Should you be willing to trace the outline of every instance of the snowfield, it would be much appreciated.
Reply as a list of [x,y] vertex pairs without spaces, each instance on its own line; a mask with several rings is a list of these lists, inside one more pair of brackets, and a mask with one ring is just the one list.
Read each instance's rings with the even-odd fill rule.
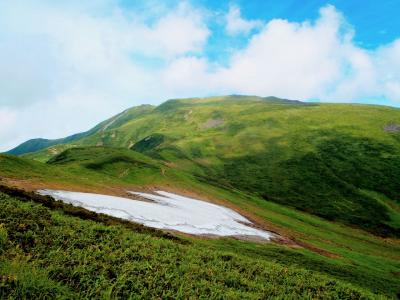
[[138,192],[128,192],[135,195],[152,201],[150,202],[140,201],[127,198],[97,194],[65,191],[59,190],[39,190],[38,193],[42,195],[49,195],[64,202],[96,212],[105,214],[139,223],[153,228],[173,230],[196,235],[239,236],[251,236],[269,240],[273,235],[272,233],[251,227],[252,223],[244,217],[232,210],[218,205],[203,201],[181,196],[163,191],[155,191],[155,194],[142,193]]

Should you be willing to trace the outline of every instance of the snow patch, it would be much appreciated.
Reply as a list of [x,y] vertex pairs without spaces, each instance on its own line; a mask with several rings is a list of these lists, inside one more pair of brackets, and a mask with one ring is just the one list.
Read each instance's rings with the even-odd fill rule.
[[239,236],[252,236],[269,240],[273,235],[272,233],[251,227],[252,223],[247,219],[234,211],[225,207],[207,202],[162,191],[155,191],[155,194],[151,194],[138,192],[128,192],[132,194],[153,201],[149,202],[139,201],[126,198],[120,197],[89,193],[73,192],[58,190],[39,190],[38,193],[42,195],[49,195],[64,202],[96,212],[105,214],[139,223],[153,228],[173,230],[196,235]]

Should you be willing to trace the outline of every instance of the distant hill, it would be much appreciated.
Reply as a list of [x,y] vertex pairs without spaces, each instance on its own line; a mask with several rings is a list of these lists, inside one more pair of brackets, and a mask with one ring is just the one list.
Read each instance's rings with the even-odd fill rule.
[[390,107],[348,104],[326,104],[308,103],[277,98],[233,95],[220,97],[181,99],[170,100],[156,107],[148,105],[131,108],[101,123],[88,132],[63,139],[39,142],[29,141],[12,150],[11,153],[23,153],[31,150],[47,147],[38,152],[26,154],[25,157],[45,161],[54,161],[56,155],[61,155],[67,148],[92,146],[119,147],[135,150],[155,159],[171,163],[176,167],[216,186],[248,192],[270,201],[287,205],[332,220],[354,225],[382,235],[399,235],[400,225],[392,220],[395,213],[385,200],[398,202],[400,198],[400,132],[391,129],[400,124],[400,110]]
[[129,118],[134,117],[135,114],[139,114],[143,112],[147,109],[153,107],[149,105],[143,105],[136,108],[129,110],[129,113],[126,111],[119,114],[99,124],[93,128],[85,132],[74,134],[70,136],[64,138],[56,139],[48,139],[38,138],[29,140],[6,152],[8,154],[20,155],[34,152],[51,147],[57,145],[71,143],[78,140],[82,139],[95,133],[102,130],[104,131],[118,124],[117,120],[120,121]]
[[86,136],[87,133],[78,133],[80,134],[76,134],[66,137],[67,138],[56,139],[50,140],[52,139],[45,139],[41,138],[33,139],[27,141],[10,150],[6,153],[10,154],[19,155],[38,151],[55,145],[68,143],[79,139],[85,136]]

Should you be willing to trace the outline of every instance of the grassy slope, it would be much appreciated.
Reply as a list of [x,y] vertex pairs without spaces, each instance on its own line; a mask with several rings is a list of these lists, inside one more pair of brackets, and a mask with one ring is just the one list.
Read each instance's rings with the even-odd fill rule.
[[[31,179],[41,182],[43,187],[50,187],[99,192],[109,192],[108,186],[119,186],[125,188],[144,185],[161,186],[169,185],[196,192],[201,195],[224,200],[245,212],[250,212],[260,221],[270,225],[274,229],[302,243],[331,253],[333,257],[327,257],[306,249],[293,249],[282,246],[264,245],[235,241],[229,239],[214,241],[199,241],[193,238],[193,243],[212,249],[227,251],[238,252],[245,256],[257,257],[262,261],[276,261],[295,268],[299,267],[318,272],[346,281],[378,293],[395,294],[400,291],[400,284],[395,274],[400,270],[400,245],[399,240],[380,238],[362,231],[328,221],[239,191],[222,189],[204,184],[189,175],[170,168],[154,160],[130,150],[97,147],[93,148],[72,149],[51,164],[45,164],[10,156],[0,156],[0,176]],[[124,170],[133,168],[133,176]],[[110,158],[119,158],[118,160],[112,159],[113,163],[109,164]],[[140,161],[139,167],[131,166]],[[133,160],[127,163],[127,158]],[[160,168],[165,168],[164,174]]]
[[[11,156],[0,156],[0,176],[42,181],[43,186],[104,192],[111,186],[128,187],[145,185],[172,186],[194,191],[199,194],[225,200],[246,212],[250,212],[263,222],[297,240],[335,255],[327,258],[307,249],[290,249],[282,246],[260,245],[230,240],[206,241],[193,241],[211,249],[240,252],[245,256],[257,256],[262,260],[273,260],[295,268],[302,267],[327,274],[377,292],[394,295],[400,291],[400,284],[397,275],[400,269],[400,245],[398,239],[381,238],[352,227],[357,226],[382,235],[393,235],[400,224],[399,203],[399,134],[386,132],[382,129],[389,123],[399,123],[400,110],[384,107],[357,105],[306,105],[262,101],[258,98],[220,98],[171,101],[156,108],[147,107],[146,111],[131,118],[127,114],[119,117],[104,130],[72,144],[63,145],[26,156],[44,161],[65,149],[77,147],[74,151],[63,153],[48,164],[18,159]],[[350,225],[345,226],[290,208],[291,206]],[[97,148],[78,148],[98,144],[121,147],[126,149]],[[145,156],[127,149],[129,147],[144,152]],[[103,127],[111,122],[105,121]]]
[[82,191],[113,193],[113,189],[117,189],[121,187],[139,187],[156,183],[160,184],[186,181],[189,176],[177,170],[171,169],[163,163],[155,160],[144,155],[127,149],[96,147],[82,148],[76,147],[68,149],[48,163],[43,163],[28,159],[10,155],[0,154],[0,180],[2,176],[9,182],[17,182],[21,183],[23,187],[27,188],[54,187],[52,188],[78,189]]
[[380,235],[400,236],[399,212],[388,207],[387,202],[397,202],[400,197],[400,133],[391,133],[384,130],[386,125],[400,122],[400,110],[388,107],[344,104],[309,104],[254,97],[232,96],[201,99],[171,100],[155,108],[146,106],[146,110],[138,112],[138,108],[134,108],[115,118],[110,126],[72,144],[61,145],[27,156],[44,161],[68,147],[98,145],[132,148],[155,158],[173,162],[174,167],[202,177],[205,181],[229,188],[234,187],[275,202],[291,206],[326,218],[357,226]]
[[78,218],[65,215],[62,210],[52,211],[40,205],[0,193],[0,298],[65,298],[69,299],[74,298],[189,298],[193,297],[239,299],[281,298],[348,299],[373,298],[377,297],[368,291],[317,273],[293,266],[289,268],[276,263],[227,251],[208,249],[199,244],[192,243],[184,244],[155,236],[150,233],[137,233],[127,229],[120,225],[106,226],[98,222],[82,220]]
[[[58,145],[69,144],[71,145],[69,147],[73,146],[75,141],[80,140],[86,137],[94,134],[98,132],[102,132],[107,129],[110,129],[125,121],[136,117],[144,114],[152,110],[152,105],[142,105],[123,112],[111,118],[100,123],[93,128],[85,132],[80,133],[76,134],[63,138],[50,140],[41,138],[29,140],[8,151],[7,154],[19,155],[24,154],[40,151],[47,148],[59,149],[65,149],[61,146]],[[58,152],[51,151],[47,153],[49,157],[61,152]]]

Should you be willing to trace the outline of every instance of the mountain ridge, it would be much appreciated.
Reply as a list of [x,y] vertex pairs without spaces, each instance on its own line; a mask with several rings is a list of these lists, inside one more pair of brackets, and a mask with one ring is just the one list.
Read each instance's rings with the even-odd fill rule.
[[[149,112],[149,110],[154,110],[163,111],[167,109],[167,107],[173,107],[175,102],[176,103],[183,105],[189,101],[191,102],[196,101],[205,101],[218,99],[222,101],[227,99],[232,100],[251,100],[264,101],[272,103],[278,103],[285,104],[311,106],[329,104],[333,103],[304,102],[306,101],[285,99],[272,96],[263,97],[243,95],[229,95],[225,96],[218,96],[201,98],[182,98],[170,99],[156,106],[145,104],[131,107],[99,123],[90,129],[80,133],[73,134],[63,138],[52,139],[40,138],[36,138],[28,140],[5,152],[8,154],[21,155],[35,152],[54,146],[74,142],[93,134],[101,130],[106,131],[111,125],[115,126],[114,122],[125,114],[134,111],[135,114]],[[346,104],[349,105],[361,105],[381,107],[386,107],[386,106],[351,103]],[[128,118],[133,116],[131,114]]]
[[137,106],[127,109],[122,112],[117,114],[106,120],[99,123],[92,128],[84,132],[73,134],[63,138],[54,139],[36,138],[28,140],[5,152],[7,154],[20,155],[35,152],[53,146],[61,144],[73,142],[85,137],[89,135],[97,132],[100,130],[105,130],[112,125],[115,121],[126,113],[131,110],[138,109],[145,107],[153,107],[150,105],[146,104]]
[[23,156],[44,162],[53,160],[67,149],[98,146],[130,149],[165,163],[205,181],[227,189],[234,188],[254,194],[265,199],[300,209],[330,220],[340,221],[348,225],[356,226],[383,236],[400,235],[400,226],[392,222],[397,214],[390,206],[379,200],[382,196],[397,202],[400,196],[400,133],[385,130],[389,124],[400,124],[400,110],[385,107],[362,105],[307,103],[273,97],[263,97],[235,95],[203,98],[171,99],[156,107],[143,105],[129,109],[97,125],[90,134],[82,136],[72,142],[52,146]]
[[[296,266],[325,274],[332,280],[339,279],[390,297],[397,295],[400,287],[397,277],[400,229],[400,110],[382,106],[341,104],[304,103],[251,96],[226,96],[206,98],[172,99],[157,107],[147,106],[131,108],[96,125],[92,133],[75,140],[18,156],[0,153],[0,183],[34,191],[40,189],[66,190],[127,197],[127,190],[150,192],[164,190],[183,195],[197,195],[196,199],[207,199],[235,210],[261,226],[293,241],[297,246],[285,244],[263,244],[229,239],[211,240],[206,238],[182,237],[201,248],[219,249],[253,258],[257,261],[270,260],[277,261],[293,272]],[[11,244],[21,241],[12,228],[18,228],[24,238],[20,244],[23,249],[32,238],[31,231],[25,231],[25,218],[11,218],[6,220],[11,229],[5,233],[0,225],[0,244],[9,233]],[[67,207],[79,216],[95,220],[102,218],[71,206]],[[13,212],[18,199],[10,199],[4,210],[5,201],[0,202],[6,215]],[[58,230],[69,236],[68,226],[77,221],[69,218]],[[103,236],[108,227],[91,236],[95,239]],[[41,222],[42,209],[37,207],[38,213],[34,218]],[[73,271],[73,267],[60,267],[61,271]],[[156,237],[146,234],[146,239],[155,241]],[[10,246],[6,253],[11,256],[14,246]],[[67,238],[74,244],[77,237]],[[231,260],[225,256],[217,261]],[[300,284],[304,286],[306,279],[300,279]],[[30,205],[22,213],[30,212]],[[101,242],[96,242],[95,247],[102,246]],[[33,255],[39,250],[33,247]]]

